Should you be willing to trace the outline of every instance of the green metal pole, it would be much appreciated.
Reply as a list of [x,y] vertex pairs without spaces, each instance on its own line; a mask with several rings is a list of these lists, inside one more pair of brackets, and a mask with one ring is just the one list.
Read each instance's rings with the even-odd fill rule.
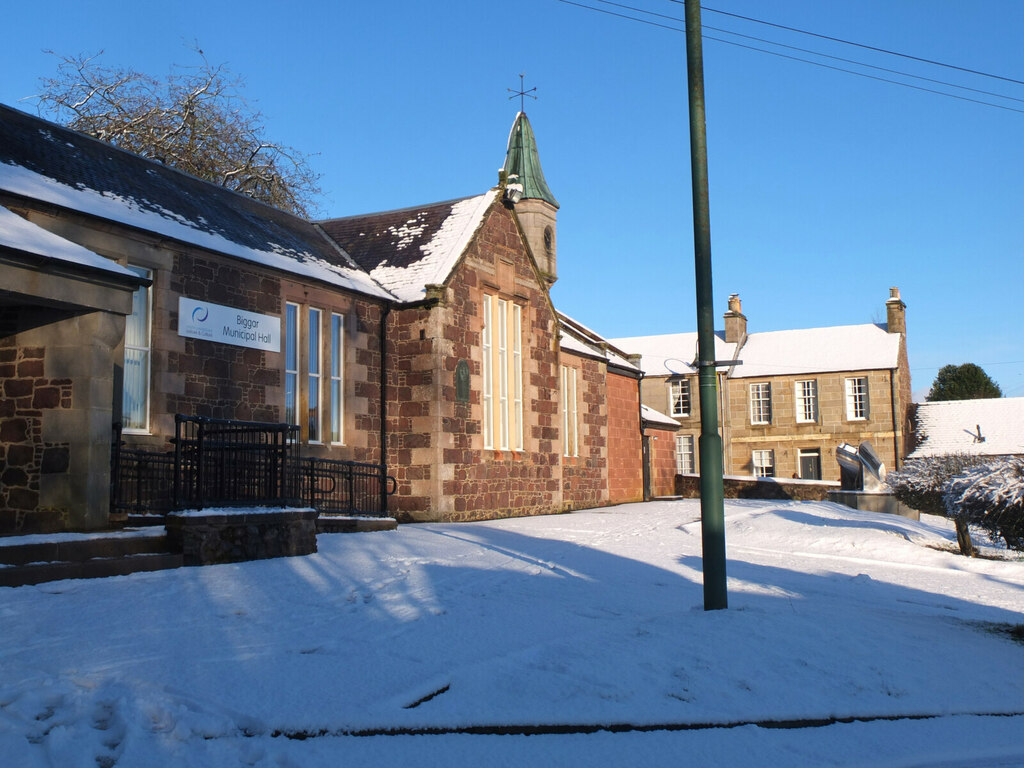
[[727,609],[726,564],[723,491],[722,442],[718,430],[717,398],[708,180],[700,5],[698,0],[685,0],[686,39],[695,259],[698,342],[698,357],[701,434],[699,439],[704,610]]

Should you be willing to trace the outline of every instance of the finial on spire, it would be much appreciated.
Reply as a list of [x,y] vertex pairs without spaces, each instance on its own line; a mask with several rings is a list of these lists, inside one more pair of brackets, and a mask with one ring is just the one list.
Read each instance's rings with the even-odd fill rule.
[[535,87],[524,91],[524,79],[525,73],[520,73],[520,89],[517,91],[508,87],[507,91],[513,95],[508,97],[509,101],[519,95],[521,102],[520,112],[525,112],[524,105],[524,97],[528,96],[536,100],[537,96],[533,93],[538,89]]

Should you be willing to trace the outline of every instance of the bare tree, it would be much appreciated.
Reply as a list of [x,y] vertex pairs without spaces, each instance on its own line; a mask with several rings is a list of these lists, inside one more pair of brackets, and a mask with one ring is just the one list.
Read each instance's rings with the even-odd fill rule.
[[261,112],[253,110],[241,95],[243,83],[223,65],[212,66],[197,48],[202,63],[192,68],[175,68],[162,80],[132,69],[110,68],[97,64],[97,56],[61,57],[56,76],[43,78],[38,101],[39,111],[70,127],[126,150],[148,157],[287,211],[309,218],[318,209],[319,175],[312,171],[307,156],[296,149],[265,139]]

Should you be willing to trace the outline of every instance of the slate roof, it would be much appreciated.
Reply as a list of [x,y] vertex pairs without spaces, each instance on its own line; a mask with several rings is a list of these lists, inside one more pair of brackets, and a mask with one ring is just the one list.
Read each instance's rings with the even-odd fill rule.
[[1024,397],[925,402],[917,406],[917,430],[921,443],[907,458],[914,458],[957,453],[976,455],[1024,455]]
[[311,222],[176,170],[12,108],[0,104],[0,188],[5,191],[138,228],[190,244],[382,298],[392,298],[319,231]]
[[[641,355],[640,366],[646,376],[664,376],[695,373],[696,369],[693,365],[697,357],[697,333],[693,332],[631,337],[624,337],[609,339],[612,343],[632,353]],[[717,361],[731,360],[735,358],[737,344],[725,342],[725,331],[715,331],[715,353]]]
[[640,373],[640,368],[628,360],[626,351],[618,348],[606,339],[567,315],[556,310],[559,321],[559,343],[562,350],[572,353],[605,361],[610,367],[619,369],[623,372],[635,376]]
[[899,365],[900,334],[888,334],[885,325],[865,324],[844,326],[765,332],[749,334],[739,353],[742,363],[730,373],[730,378],[746,378],[831,372],[892,369]]
[[482,195],[385,212],[325,220],[318,223],[322,230],[377,282],[402,301],[417,301],[425,298],[425,285],[443,283],[456,265],[498,193],[495,188]]

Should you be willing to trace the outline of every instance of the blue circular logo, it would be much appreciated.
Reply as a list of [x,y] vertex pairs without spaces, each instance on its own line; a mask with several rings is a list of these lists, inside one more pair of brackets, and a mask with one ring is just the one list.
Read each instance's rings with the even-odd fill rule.
[[193,321],[201,323],[206,321],[208,317],[208,308],[200,306],[197,306],[192,313],[192,317]]

